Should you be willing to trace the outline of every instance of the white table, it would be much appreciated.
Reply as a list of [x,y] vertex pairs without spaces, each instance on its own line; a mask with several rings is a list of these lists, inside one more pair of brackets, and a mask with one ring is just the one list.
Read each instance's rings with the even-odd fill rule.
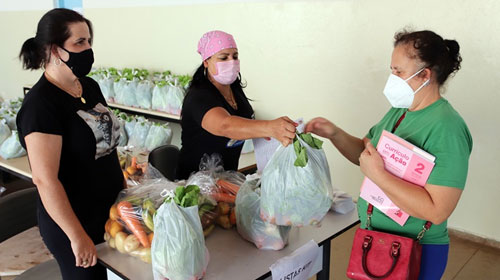
[[[323,220],[321,228],[311,227],[295,228],[291,230],[287,247],[279,251],[270,251],[258,250],[253,244],[242,239],[235,229],[225,230],[218,227],[206,238],[206,245],[210,254],[210,261],[204,279],[264,279],[271,275],[269,267],[279,259],[288,255],[311,239],[315,240],[318,244],[323,246],[323,270],[318,274],[317,279],[328,279],[330,263],[330,241],[358,223],[358,216],[355,210],[347,214],[341,215],[330,211]],[[122,254],[103,243],[97,246],[99,259],[102,264],[123,279],[153,279],[151,265],[143,262],[137,258]]]

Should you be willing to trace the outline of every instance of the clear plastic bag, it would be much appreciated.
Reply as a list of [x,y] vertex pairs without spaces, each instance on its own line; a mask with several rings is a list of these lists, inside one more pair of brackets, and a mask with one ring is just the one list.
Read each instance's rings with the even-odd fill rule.
[[172,131],[170,128],[167,123],[163,124],[157,123],[153,123],[151,126],[147,136],[145,140],[145,146],[146,150],[151,151],[157,147],[168,144],[170,144],[172,137]]
[[170,85],[166,94],[166,100],[167,106],[166,110],[168,114],[169,113],[176,115],[180,115],[181,110],[184,98],[184,91],[178,86],[174,85]]
[[20,157],[26,155],[26,151],[24,149],[21,145],[19,141],[18,131],[17,130],[13,130],[11,135],[1,144],[0,149],[0,156],[5,159],[8,159]]
[[137,87],[136,96],[137,104],[138,108],[151,109],[152,101],[152,92],[154,85],[151,81],[147,80],[143,80],[138,83]]
[[[220,155],[216,154],[209,155],[205,154],[200,161],[200,171],[192,174],[186,181],[186,185],[197,185],[200,189],[200,193],[217,204],[215,211],[217,215],[215,218],[215,223],[225,229],[229,229],[236,225],[235,202],[237,192],[245,180],[245,176],[241,173],[236,171],[224,171]],[[203,223],[204,228],[205,230],[205,223]]]
[[109,76],[100,76],[102,77],[97,77],[97,81],[101,90],[102,93],[106,101],[108,101],[113,102],[114,100],[115,95],[114,88],[114,78]]
[[125,104],[123,103],[124,89],[125,87],[127,82],[126,78],[116,78],[113,84],[113,89],[115,94],[114,101],[118,104]]
[[132,133],[129,137],[128,145],[131,146],[138,148],[144,148],[145,146],[145,142],[149,132],[152,123],[144,119],[142,120],[137,120]]
[[8,138],[10,137],[12,133],[11,130],[7,124],[5,119],[1,119],[0,117],[0,145]]
[[137,107],[136,90],[137,92],[138,82],[137,78],[135,78],[131,81],[127,81],[124,86],[122,92],[121,100],[121,104],[132,107]]
[[105,226],[105,240],[110,247],[117,249],[120,253],[127,254],[138,257],[145,262],[151,263],[151,242],[155,233],[154,219],[153,218],[164,199],[162,193],[175,189],[177,184],[169,181],[150,165],[148,168],[148,175],[135,186],[131,188],[125,189],[120,192],[115,203],[110,209],[109,218]]
[[160,111],[167,112],[168,109],[167,94],[169,87],[164,81],[161,81],[156,83],[154,89],[153,87],[152,96],[152,109],[155,110]]
[[[261,215],[262,219],[277,225],[288,225],[297,226],[314,225],[319,224],[332,205],[332,186],[328,163],[324,151],[320,148],[313,148],[302,139],[303,136],[297,136],[293,144],[286,147],[279,146],[263,171],[262,178]],[[296,166],[299,160],[306,164],[304,167]],[[308,134],[307,138],[311,137],[315,141],[322,142]]]
[[263,250],[280,250],[286,246],[291,226],[279,226],[263,221],[260,216],[260,177],[250,175],[240,189],[236,198],[236,213],[237,231],[243,238],[255,244],[256,247]]
[[177,280],[192,279],[201,279],[205,274],[209,259],[209,255],[205,243],[202,227],[198,213],[198,206],[185,207],[181,207],[172,200],[163,204],[158,210],[157,214],[154,218],[155,228],[155,234],[152,244],[152,257],[153,275],[155,280],[168,278]]

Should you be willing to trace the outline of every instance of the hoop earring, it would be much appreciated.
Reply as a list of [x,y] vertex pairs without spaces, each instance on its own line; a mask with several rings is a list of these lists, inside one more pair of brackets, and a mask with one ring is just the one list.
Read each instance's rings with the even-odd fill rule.
[[[54,65],[58,66],[61,65],[62,61],[59,57],[58,59],[53,61]],[[59,63],[57,63],[58,60]]]
[[204,68],[204,75],[206,78],[207,74],[207,68]]

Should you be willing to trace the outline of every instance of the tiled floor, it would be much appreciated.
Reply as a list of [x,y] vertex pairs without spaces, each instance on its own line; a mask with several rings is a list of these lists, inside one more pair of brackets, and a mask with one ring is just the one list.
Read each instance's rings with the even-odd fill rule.
[[[489,280],[500,279],[500,249],[496,249],[451,236],[450,245],[449,258],[447,267],[445,273],[442,278],[444,280]],[[354,233],[357,227],[346,232],[342,235],[333,240],[331,256],[332,260],[332,270],[330,274],[331,278],[337,280],[348,279],[345,274],[347,267]]]
[[[477,279],[482,280],[489,280],[500,279],[500,249],[496,249],[451,236],[449,259],[445,273],[442,279],[447,280],[473,280]],[[345,274],[347,267],[354,233],[357,227],[355,227],[333,240],[331,253],[332,267],[330,273],[330,278],[337,280],[348,279]],[[5,185],[9,192],[31,186],[23,181],[13,180],[9,178],[11,180],[5,180],[2,185]],[[12,280],[16,277],[1,277],[1,280]]]

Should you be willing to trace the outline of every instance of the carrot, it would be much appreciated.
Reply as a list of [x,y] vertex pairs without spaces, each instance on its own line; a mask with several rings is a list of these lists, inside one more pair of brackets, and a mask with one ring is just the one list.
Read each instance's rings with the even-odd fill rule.
[[150,248],[150,243],[147,235],[139,220],[133,216],[134,211],[133,207],[131,203],[127,201],[120,201],[117,206],[118,212],[121,218],[125,223],[127,227],[138,239],[141,244],[146,248]]
[[230,223],[233,225],[237,224],[236,223],[236,217],[235,210],[234,206],[231,210],[229,218],[230,219]]
[[239,190],[240,187],[226,180],[220,179],[215,183],[224,190],[230,192],[228,193],[233,193],[231,194],[236,195]]
[[212,197],[218,202],[222,202],[235,203],[236,196],[230,194],[222,193],[211,193]]
[[136,169],[137,169],[137,156],[136,158],[135,156],[131,158],[131,163],[130,167],[131,166]]

